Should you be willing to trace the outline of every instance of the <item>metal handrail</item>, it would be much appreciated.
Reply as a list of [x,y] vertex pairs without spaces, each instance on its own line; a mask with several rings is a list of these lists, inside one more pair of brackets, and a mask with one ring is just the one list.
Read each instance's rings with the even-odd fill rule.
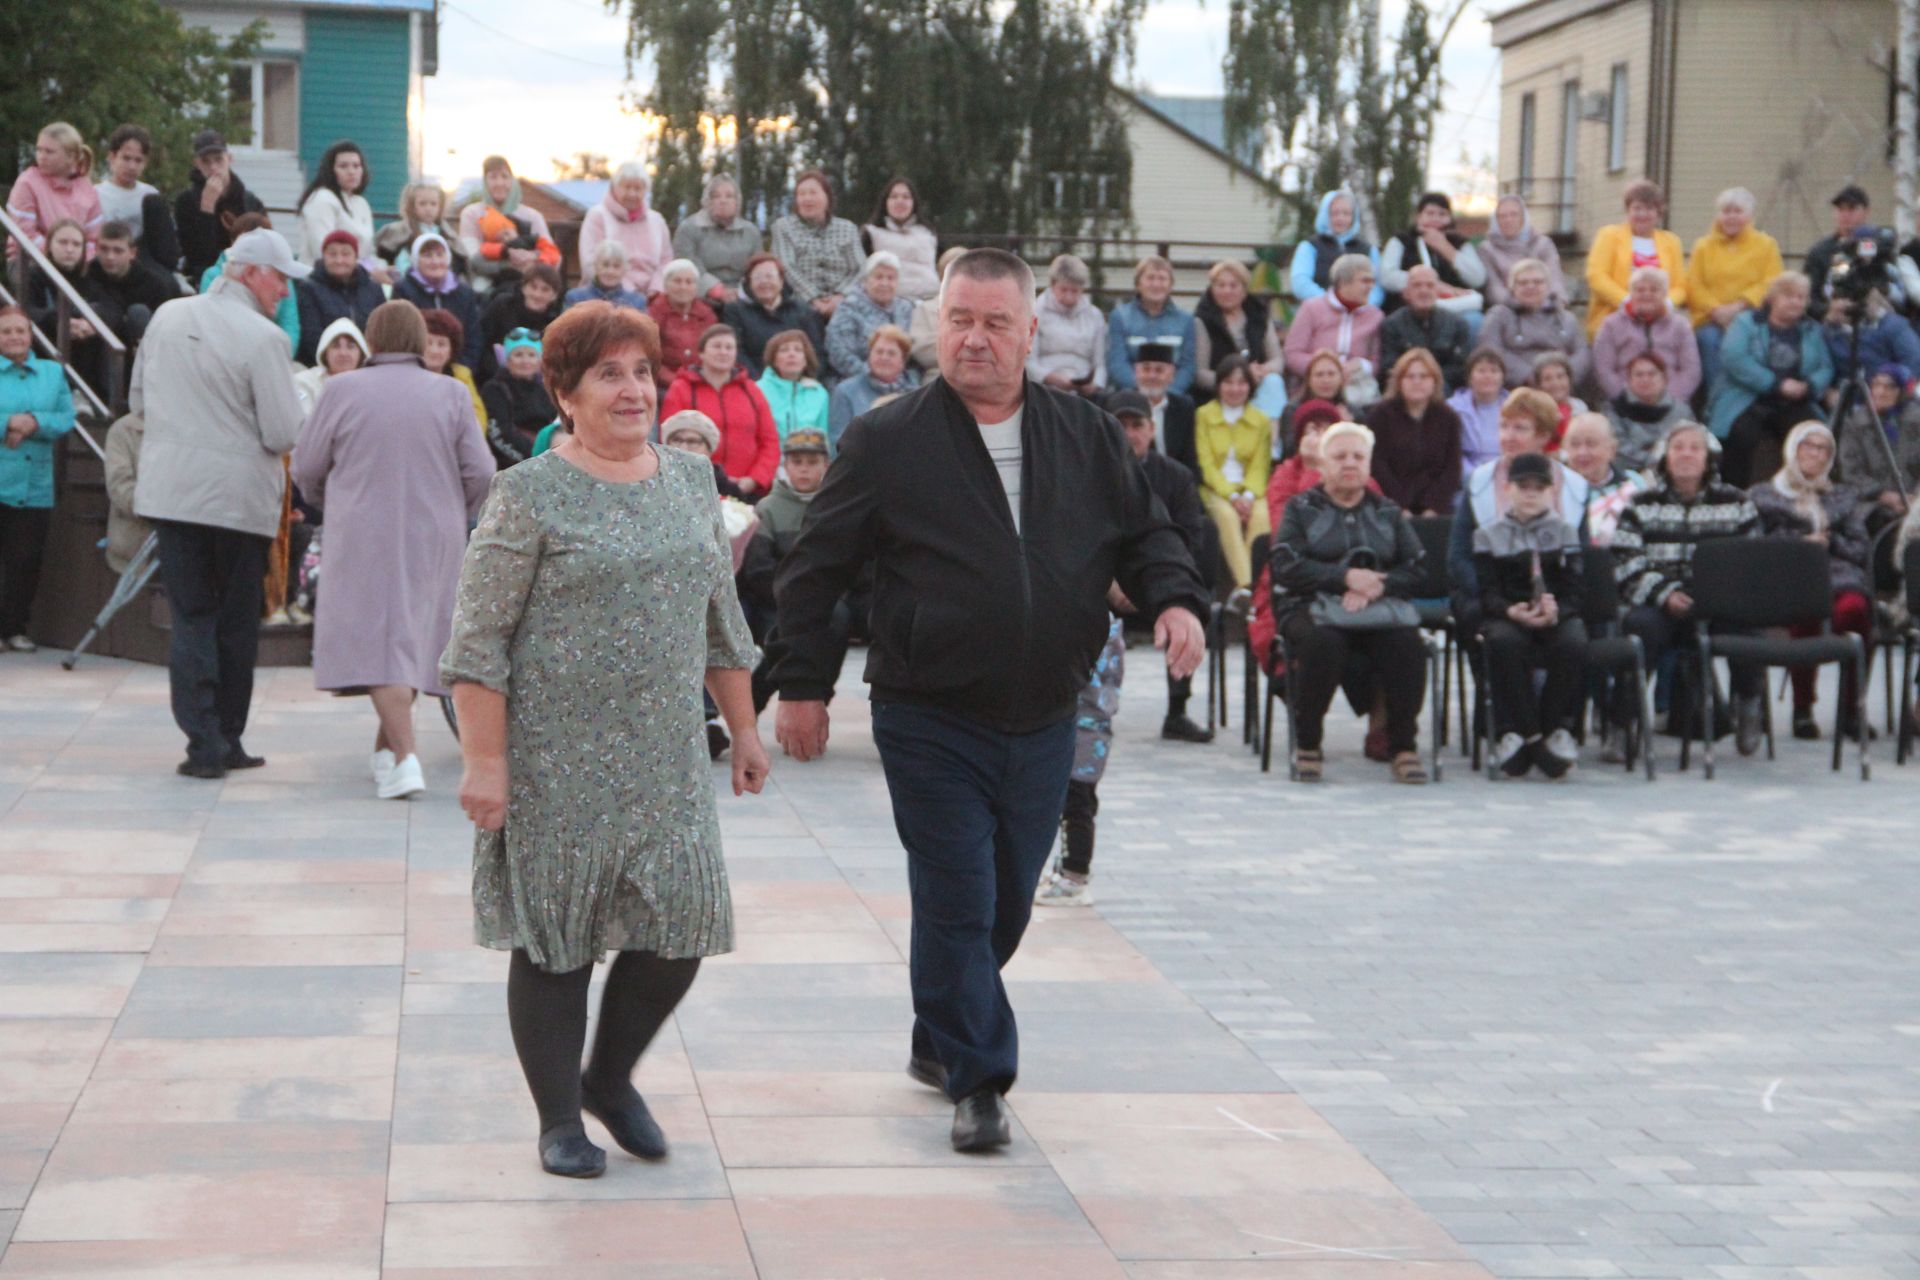
[[[109,349],[124,357],[126,353],[125,343],[113,332],[12,218],[0,207],[0,228],[13,238],[21,253],[32,260],[68,302],[93,328]],[[25,269],[23,265],[18,268],[24,290]]]

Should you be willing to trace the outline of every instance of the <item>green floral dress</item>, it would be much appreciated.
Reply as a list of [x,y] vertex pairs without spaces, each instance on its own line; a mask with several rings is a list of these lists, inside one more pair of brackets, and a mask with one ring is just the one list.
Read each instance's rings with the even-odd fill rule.
[[718,954],[731,949],[731,912],[704,728],[702,685],[706,667],[752,668],[759,659],[738,601],[709,461],[662,447],[656,476],[633,484],[602,481],[549,452],[497,475],[464,559],[450,643],[439,668],[444,682],[474,682],[507,696],[509,801],[504,830],[476,833],[473,891],[477,942],[495,949],[523,948],[541,970],[564,973],[598,961],[607,950],[647,950],[672,959]]

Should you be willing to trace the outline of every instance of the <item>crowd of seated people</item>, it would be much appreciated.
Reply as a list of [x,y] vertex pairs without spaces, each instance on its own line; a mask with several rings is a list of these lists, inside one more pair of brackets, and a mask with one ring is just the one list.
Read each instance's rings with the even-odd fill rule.
[[[1686,544],[1702,536],[1814,537],[1835,556],[1833,627],[1858,632],[1870,623],[1869,540],[1910,515],[1920,479],[1920,345],[1908,309],[1920,301],[1920,239],[1896,253],[1858,186],[1834,196],[1834,234],[1807,250],[1805,273],[1787,270],[1750,191],[1721,192],[1689,251],[1671,229],[1661,189],[1636,181],[1622,191],[1623,218],[1593,234],[1580,275],[1518,197],[1502,197],[1483,236],[1465,236],[1444,193],[1420,195],[1410,225],[1371,242],[1352,193],[1326,191],[1286,270],[1289,301],[1258,292],[1246,261],[1214,261],[1190,306],[1176,295],[1176,264],[1156,254],[1134,263],[1129,295],[1103,309],[1088,261],[1065,253],[1047,265],[1028,368],[1032,380],[1104,403],[1123,391],[1152,450],[1189,479],[1221,596],[1311,656],[1400,644],[1309,633],[1316,602],[1266,599],[1329,579],[1305,523],[1322,498],[1288,512],[1340,471],[1328,511],[1366,523],[1378,563],[1333,595],[1370,609],[1412,574],[1395,520],[1451,520],[1453,602],[1490,666],[1495,754],[1506,771],[1565,775],[1564,663],[1584,594],[1575,548],[1612,545],[1620,557],[1622,625],[1660,652],[1686,639]],[[931,352],[939,274],[952,254],[909,177],[891,178],[861,224],[841,215],[832,179],[806,169],[762,226],[745,211],[738,181],[716,175],[677,227],[656,207],[646,165],[624,164],[579,227],[579,278],[567,278],[553,232],[503,157],[491,156],[464,206],[428,182],[405,186],[397,219],[377,225],[366,152],[346,140],[327,147],[282,234],[314,268],[276,312],[308,402],[367,358],[363,327],[388,297],[409,301],[428,317],[427,367],[461,382],[500,467],[531,457],[556,415],[538,374],[541,333],[566,308],[596,301],[647,312],[661,333],[660,416],[694,410],[713,428],[716,477],[743,501],[803,507],[812,470],[855,416],[938,375]],[[46,128],[6,207],[62,280],[32,271],[25,314],[45,331],[58,319],[63,282],[130,348],[158,307],[212,281],[234,236],[273,222],[215,131],[194,137],[191,181],[171,199],[142,181],[153,141],[133,124],[92,145],[67,125]],[[1369,755],[1392,763],[1408,750],[1405,687],[1382,680],[1370,701]],[[76,315],[65,334],[75,372],[104,390],[102,339]],[[1552,566],[1519,600],[1512,556],[1523,545]],[[1741,674],[1731,720],[1750,742],[1753,683]],[[1795,732],[1813,732],[1810,681],[1795,681]],[[1524,667],[1549,673],[1536,705],[1518,706]],[[1869,241],[1886,269],[1857,288]],[[1337,432],[1340,467],[1329,470],[1326,434]]]

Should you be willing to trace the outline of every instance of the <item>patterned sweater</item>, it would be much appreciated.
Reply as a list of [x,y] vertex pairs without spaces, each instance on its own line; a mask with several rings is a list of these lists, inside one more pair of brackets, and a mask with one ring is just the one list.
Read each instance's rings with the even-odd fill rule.
[[1690,583],[1692,554],[1697,543],[1713,538],[1758,536],[1761,530],[1760,516],[1745,491],[1711,480],[1692,501],[1684,500],[1668,481],[1658,488],[1637,495],[1621,516],[1610,545],[1617,563],[1617,578],[1623,599],[1630,606],[1660,606],[1676,590],[1685,590]]

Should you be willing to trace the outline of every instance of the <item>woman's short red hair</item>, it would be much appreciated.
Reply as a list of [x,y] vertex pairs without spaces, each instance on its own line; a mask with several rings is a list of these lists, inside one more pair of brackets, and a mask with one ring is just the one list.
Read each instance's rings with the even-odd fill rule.
[[601,301],[591,301],[573,306],[546,327],[541,337],[543,374],[549,395],[555,400],[576,390],[590,369],[609,353],[627,346],[639,345],[651,366],[658,367],[661,358],[658,325],[642,312]]

